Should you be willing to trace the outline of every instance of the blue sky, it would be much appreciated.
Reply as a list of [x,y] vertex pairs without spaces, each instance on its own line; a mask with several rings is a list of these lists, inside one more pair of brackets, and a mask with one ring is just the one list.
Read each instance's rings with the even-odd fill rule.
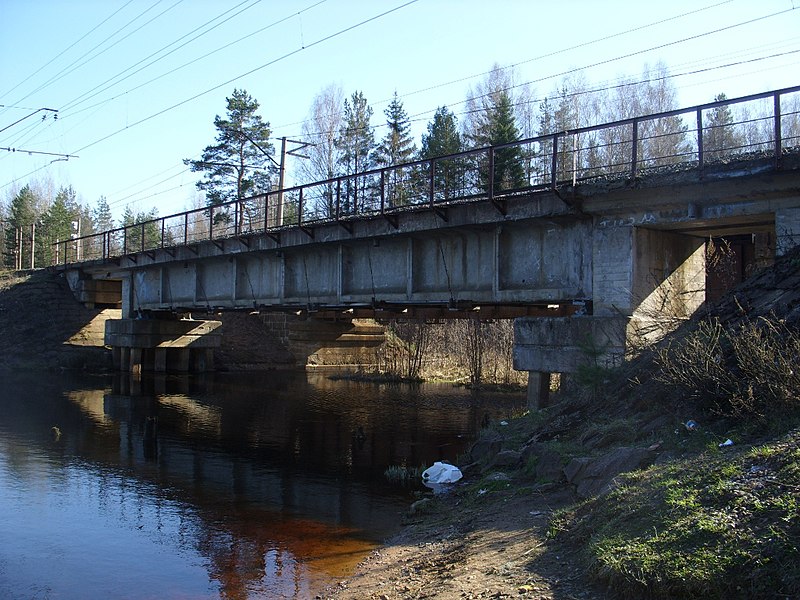
[[[104,194],[117,218],[128,204],[137,212],[156,208],[161,216],[191,208],[199,199],[193,183],[199,178],[182,164],[182,158],[196,158],[214,138],[213,116],[225,113],[225,99],[236,88],[244,88],[261,103],[260,114],[271,124],[275,138],[299,136],[314,95],[331,83],[340,84],[346,94],[361,90],[374,110],[373,124],[381,125],[387,103],[396,91],[412,119],[416,141],[436,108],[445,104],[458,115],[470,87],[479,83],[494,64],[513,66],[517,83],[529,82],[537,97],[550,96],[565,74],[579,70],[595,88],[624,76],[639,77],[645,64],[667,63],[682,107],[709,101],[720,91],[732,97],[800,84],[800,0],[674,0],[667,2],[564,0],[557,2],[532,0],[77,0],[0,0],[0,148],[15,148],[16,152],[0,150],[0,202],[6,202],[22,185],[31,182],[45,190],[71,184],[84,204],[92,206]],[[63,154],[79,157],[52,162]]]

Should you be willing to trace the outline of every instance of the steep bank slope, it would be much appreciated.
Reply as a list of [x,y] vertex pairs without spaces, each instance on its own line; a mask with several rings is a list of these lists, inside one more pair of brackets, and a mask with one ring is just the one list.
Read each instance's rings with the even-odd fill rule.
[[108,367],[109,355],[103,344],[104,323],[107,318],[119,318],[120,311],[116,309],[89,309],[75,299],[63,277],[46,270],[28,272],[0,272],[0,369],[95,369]]

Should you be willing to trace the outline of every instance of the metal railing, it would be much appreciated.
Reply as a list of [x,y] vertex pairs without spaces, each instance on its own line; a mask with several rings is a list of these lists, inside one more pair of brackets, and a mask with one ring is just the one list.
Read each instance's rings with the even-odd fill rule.
[[780,168],[781,154],[800,145],[800,86],[534,137],[507,144],[474,149],[451,155],[401,164],[297,186],[223,204],[188,211],[56,243],[55,255],[59,264],[104,259],[222,239],[260,233],[279,239],[281,230],[300,227],[313,236],[312,226],[336,221],[349,229],[352,220],[383,215],[395,224],[399,212],[434,209],[454,203],[490,200],[501,209],[504,196],[548,190],[604,178],[639,177],[667,168],[704,170],[715,163],[754,157],[771,157],[775,169]]

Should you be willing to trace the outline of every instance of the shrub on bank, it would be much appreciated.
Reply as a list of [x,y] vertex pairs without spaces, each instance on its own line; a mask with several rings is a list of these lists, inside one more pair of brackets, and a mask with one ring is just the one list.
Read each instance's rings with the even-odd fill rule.
[[656,376],[659,381],[682,390],[685,397],[699,408],[727,417],[754,418],[761,419],[797,410],[800,406],[800,369],[797,361],[800,356],[800,333],[776,318],[761,317],[752,321],[747,321],[732,328],[726,328],[720,320],[715,318],[699,322],[697,327],[660,350],[658,354],[659,371]]

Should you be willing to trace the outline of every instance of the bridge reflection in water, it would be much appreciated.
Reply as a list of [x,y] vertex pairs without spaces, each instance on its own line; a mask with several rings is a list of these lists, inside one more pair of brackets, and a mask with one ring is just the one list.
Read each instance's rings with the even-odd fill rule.
[[524,399],[518,394],[474,399],[467,390],[429,385],[418,388],[331,381],[320,375],[292,374],[219,376],[207,379],[143,379],[139,389],[129,390],[128,380],[67,383],[41,378],[12,378],[0,393],[0,405],[5,417],[0,425],[0,509],[3,513],[0,585],[0,597],[28,597],[47,592],[64,598],[109,597],[134,591],[137,597],[308,597],[347,574],[360,559],[396,528],[409,501],[407,493],[386,487],[381,474],[388,464],[422,465],[441,458],[456,458],[484,419],[508,417]]

